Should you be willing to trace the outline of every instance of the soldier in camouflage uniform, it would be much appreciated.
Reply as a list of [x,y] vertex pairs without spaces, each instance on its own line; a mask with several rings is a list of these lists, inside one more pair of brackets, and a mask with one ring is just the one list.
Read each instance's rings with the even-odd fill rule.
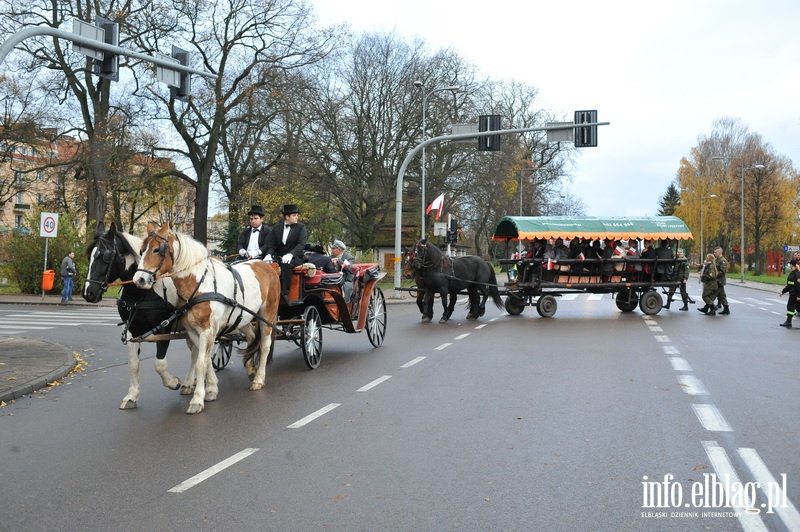
[[723,251],[721,247],[718,247],[714,250],[715,264],[717,271],[717,287],[718,285],[717,298],[718,304],[716,308],[719,309],[721,305],[723,309],[720,313],[722,315],[730,315],[727,297],[725,292],[726,276],[729,266],[727,261],[723,255]]
[[700,280],[703,284],[702,298],[706,305],[697,309],[708,315],[716,315],[715,299],[717,295],[718,286],[717,281],[717,272],[715,264],[715,258],[713,254],[709,253],[701,269]]

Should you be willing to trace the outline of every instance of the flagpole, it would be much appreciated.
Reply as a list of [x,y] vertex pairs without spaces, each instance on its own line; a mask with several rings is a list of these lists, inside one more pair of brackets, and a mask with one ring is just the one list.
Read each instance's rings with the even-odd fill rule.
[[[446,235],[447,249],[447,255],[450,256],[451,254],[451,244],[450,240]],[[447,221],[447,225],[448,231],[451,226],[451,215],[452,214],[448,213]],[[447,232],[446,230],[446,234],[447,236]]]

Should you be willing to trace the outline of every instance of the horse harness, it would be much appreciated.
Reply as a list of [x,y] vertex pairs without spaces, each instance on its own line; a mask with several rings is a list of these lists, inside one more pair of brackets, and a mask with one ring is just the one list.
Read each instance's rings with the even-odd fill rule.
[[[439,269],[435,273],[439,274],[449,281],[457,281],[470,284],[492,287],[497,287],[497,284],[487,283],[458,278],[454,274],[454,260],[448,255],[443,255],[441,262],[437,265],[432,259],[428,260],[427,245],[423,246],[415,244],[415,259],[420,262],[421,266],[414,269],[419,271],[419,275],[424,278],[424,270]],[[421,254],[419,251],[421,247]]]

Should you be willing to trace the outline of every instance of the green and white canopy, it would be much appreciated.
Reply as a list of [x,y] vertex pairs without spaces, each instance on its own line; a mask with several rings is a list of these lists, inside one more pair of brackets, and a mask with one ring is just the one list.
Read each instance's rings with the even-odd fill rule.
[[693,239],[691,232],[682,220],[673,216],[600,218],[594,217],[553,216],[549,217],[517,216],[506,216],[500,220],[494,232],[493,240],[524,240],[560,238],[567,239],[578,237],[589,240],[602,239],[626,240],[632,238],[656,240],[663,239]]

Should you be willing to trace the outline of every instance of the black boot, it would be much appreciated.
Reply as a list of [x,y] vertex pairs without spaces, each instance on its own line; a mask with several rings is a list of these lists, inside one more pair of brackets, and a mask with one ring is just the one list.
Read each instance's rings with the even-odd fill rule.
[[695,304],[695,301],[694,300],[690,298],[689,301],[690,304]]
[[669,298],[663,308],[666,309],[670,309],[670,307],[672,300],[670,299]]
[[716,308],[713,304],[712,306],[711,304],[710,309],[706,314],[710,316],[716,316],[717,312],[716,313]]
[[723,305],[724,309],[719,313],[722,315],[729,315],[730,313],[729,306],[727,305]]
[[792,327],[792,317],[791,315],[787,315],[786,320],[785,322],[780,324],[780,326],[790,328]]
[[709,310],[709,306],[707,303],[705,306],[701,307],[700,306],[697,310],[705,314],[707,314]]
[[684,302],[683,306],[680,308],[678,309],[681,311],[688,311],[688,306],[687,302]]

